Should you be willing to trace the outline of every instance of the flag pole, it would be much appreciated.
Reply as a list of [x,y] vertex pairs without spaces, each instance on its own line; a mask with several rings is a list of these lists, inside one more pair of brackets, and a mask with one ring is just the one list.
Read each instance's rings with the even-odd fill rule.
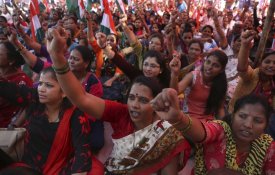
[[275,7],[275,0],[271,0],[269,6],[266,18],[264,25],[263,32],[262,30],[262,35],[258,46],[256,54],[254,63],[254,67],[257,67],[260,62],[261,62],[263,54],[264,54],[265,47],[266,43],[271,27],[271,23],[273,18]]

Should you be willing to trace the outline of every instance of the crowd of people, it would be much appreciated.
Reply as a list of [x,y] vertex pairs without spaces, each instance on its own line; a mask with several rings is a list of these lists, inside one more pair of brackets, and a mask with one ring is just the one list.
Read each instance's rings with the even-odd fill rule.
[[84,16],[80,18],[78,12],[72,12],[64,6],[52,5],[40,11],[38,18],[42,28],[40,39],[31,30],[33,23],[31,13],[16,3],[3,5],[0,17],[0,127],[12,129],[19,127],[26,129],[23,157],[15,161],[0,149],[0,175],[24,174],[67,175],[113,175],[117,174],[164,175],[206,175],[230,174],[235,175],[275,175],[275,114],[275,81],[275,21],[273,17],[262,57],[256,57],[266,18],[265,10],[268,6],[261,6],[256,2],[252,4],[244,4],[242,8],[227,6],[223,9],[217,9],[216,2],[202,5],[192,2],[188,9],[182,9],[183,0],[179,0],[174,3],[170,1],[166,4],[135,1],[124,13],[113,5],[111,11],[116,32],[104,33],[100,26],[104,16],[98,5],[94,5],[91,11],[86,10]]

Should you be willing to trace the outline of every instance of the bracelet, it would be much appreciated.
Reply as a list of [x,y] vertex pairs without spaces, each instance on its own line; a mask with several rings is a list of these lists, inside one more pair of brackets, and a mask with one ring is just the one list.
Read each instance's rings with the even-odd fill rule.
[[24,49],[26,48],[22,45],[20,46],[15,50],[18,52],[20,52]]
[[61,75],[65,74],[70,71],[70,68],[68,62],[66,62],[66,64],[61,68],[57,68],[52,65],[52,67],[56,74],[60,74]]
[[184,134],[191,128],[192,124],[192,120],[190,116],[188,114],[187,118],[188,116],[188,123],[186,127],[182,129],[179,130],[183,133],[181,134]]

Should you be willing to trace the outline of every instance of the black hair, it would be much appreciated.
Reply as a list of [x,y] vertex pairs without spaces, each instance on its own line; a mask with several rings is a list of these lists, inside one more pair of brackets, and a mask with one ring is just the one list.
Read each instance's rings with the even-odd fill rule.
[[91,67],[91,63],[94,62],[95,59],[94,56],[93,52],[88,48],[88,47],[79,45],[75,47],[74,50],[77,50],[81,55],[85,63],[89,63],[88,64],[86,71],[90,71]]
[[273,49],[272,51],[266,52],[264,54],[262,58],[262,61],[266,58],[271,55],[274,55],[275,57],[275,51]]
[[164,45],[164,38],[162,34],[160,33],[154,33],[150,35],[148,40],[150,41],[152,38],[158,38],[159,39],[161,43],[161,47],[165,46]]
[[77,23],[77,18],[73,15],[69,15],[67,20],[71,20],[69,19],[73,20],[76,25]]
[[187,23],[182,33],[183,36],[183,33],[191,33],[193,37],[193,35],[192,26],[191,28],[190,24]]
[[189,49],[191,45],[196,43],[199,44],[200,50],[201,48],[201,53],[203,53],[204,45],[201,40],[197,39],[195,39],[193,38],[190,42],[188,46]]
[[12,67],[13,66],[17,68],[24,64],[25,63],[24,59],[20,53],[21,52],[18,52],[14,46],[8,41],[0,43],[3,44],[7,50],[8,51],[7,54],[7,58],[11,61],[13,61]]
[[158,79],[154,77],[146,77],[142,75],[137,77],[136,77],[134,81],[133,82],[131,88],[134,84],[138,84],[143,85],[147,87],[151,90],[153,97],[156,97],[162,90],[161,84],[160,84]]
[[188,32],[192,33],[193,36],[192,26],[190,22],[189,22],[187,23],[186,24],[182,33],[190,33]]
[[[29,107],[27,108],[26,112],[26,116],[30,116],[35,114],[37,111],[44,112],[45,108],[45,104],[43,104],[39,102],[33,102],[35,103],[31,103]],[[73,106],[72,104],[67,97],[64,97],[62,102],[60,106],[60,112],[59,116],[62,117],[66,109],[67,109]],[[58,82],[57,77],[53,68],[51,67],[52,66],[44,68],[40,73],[40,77],[43,74],[50,73],[51,78],[52,78]],[[38,98],[38,93],[37,95],[37,100]]]
[[143,57],[143,63],[148,57],[152,57],[156,58],[156,62],[160,65],[161,72],[158,76],[157,78],[158,78],[160,82],[163,86],[163,88],[167,88],[169,87],[170,79],[170,72],[167,68],[167,64],[166,64],[167,62],[165,61],[167,61],[161,53],[157,51],[153,50],[150,50],[146,52]]
[[0,18],[2,18],[5,22],[6,24],[7,22],[7,21],[6,17],[2,16],[0,16]]
[[[208,97],[206,107],[205,114],[208,114],[217,113],[223,102],[225,98],[227,90],[227,81],[225,72],[225,68],[228,61],[228,57],[227,56],[223,51],[219,50],[215,50],[211,52],[210,52],[207,58],[207,59],[211,56],[218,58],[218,62],[221,64],[223,71],[215,77],[212,81],[212,83],[209,96]],[[202,71],[204,68],[204,66],[202,66]]]
[[206,29],[207,28],[209,28],[213,34],[214,28],[210,25],[205,25],[202,29],[202,31]]
[[226,116],[224,119],[230,126],[232,122],[232,116],[233,115],[246,105],[251,104],[249,105],[253,105],[258,104],[262,106],[264,110],[264,114],[266,118],[267,122],[267,125],[265,126],[268,126],[269,120],[273,111],[273,110],[269,104],[265,96],[259,96],[254,94],[250,94],[242,97],[235,102],[234,107],[232,115],[231,115]]

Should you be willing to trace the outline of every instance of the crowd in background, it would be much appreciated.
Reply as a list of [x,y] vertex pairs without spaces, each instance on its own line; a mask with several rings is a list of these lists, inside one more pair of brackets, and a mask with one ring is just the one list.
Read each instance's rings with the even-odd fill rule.
[[[107,17],[101,3],[94,3],[81,15],[80,10],[74,11],[64,4],[39,3],[37,18],[41,27],[38,29],[27,3],[8,3],[2,5],[0,19],[0,128],[26,128],[23,157],[17,162],[0,150],[0,174],[44,174],[48,175],[59,174],[92,175],[109,174],[160,174],[164,175],[183,174],[275,174],[275,118],[274,114],[275,104],[275,37],[275,19],[268,19],[270,30],[264,30],[267,11],[269,7],[268,3],[251,2],[236,6],[228,1],[223,8],[218,1],[205,3],[193,1],[190,3],[180,0],[163,2],[135,1],[130,5],[125,5],[125,13],[116,2],[109,2],[111,16]],[[259,45],[264,31],[269,33],[264,46]],[[103,30],[105,21],[115,24],[109,31]],[[264,50],[263,57],[256,56],[260,48]]]

